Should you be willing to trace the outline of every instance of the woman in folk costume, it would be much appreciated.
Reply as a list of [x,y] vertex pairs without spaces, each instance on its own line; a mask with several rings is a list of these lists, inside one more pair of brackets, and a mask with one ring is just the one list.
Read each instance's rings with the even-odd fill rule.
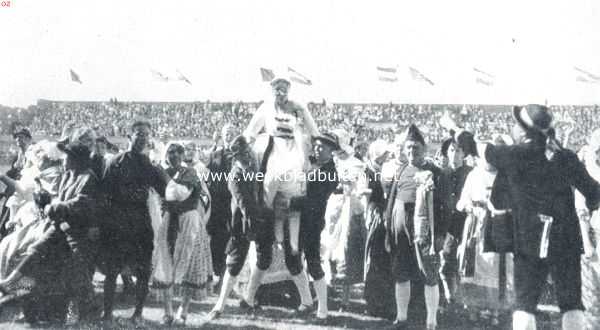
[[[291,86],[290,81],[284,78],[277,78],[270,82],[274,96],[274,102],[265,102],[257,110],[243,134],[250,142],[254,141],[253,149],[257,155],[260,166],[259,172],[264,173],[260,194],[265,207],[273,211],[274,215],[274,226],[276,242],[284,248],[286,264],[298,289],[301,299],[299,310],[303,315],[312,309],[312,300],[305,271],[300,260],[299,245],[300,214],[299,209],[290,209],[290,201],[296,198],[302,198],[306,193],[306,174],[310,168],[308,153],[310,149],[311,138],[319,135],[316,124],[310,113],[298,103],[288,99],[288,93]],[[265,272],[253,266],[248,286],[245,303],[254,306],[254,300],[256,292]],[[266,134],[258,135],[264,129]]]
[[383,216],[385,205],[385,199],[382,184],[381,172],[382,166],[389,154],[388,145],[384,140],[376,140],[369,146],[366,170],[370,192],[365,217],[367,232],[365,252],[365,281],[364,296],[369,314],[380,317],[393,318],[395,313],[394,288],[394,282],[391,277],[391,262],[390,255],[385,249],[385,235],[386,231]]
[[[210,254],[208,243],[208,236],[203,225],[202,217],[206,215],[206,210],[199,207],[199,203],[203,203],[201,196],[209,193],[203,189],[199,179],[194,169],[183,166],[184,150],[182,145],[172,142],[167,148],[166,161],[168,165],[166,172],[172,179],[167,186],[165,194],[163,221],[158,233],[159,239],[154,260],[157,264],[154,268],[155,272],[153,276],[155,284],[162,284],[165,289],[165,315],[163,320],[166,325],[175,322],[185,324],[191,299],[196,296],[198,291],[205,287],[212,272]],[[172,296],[172,285],[181,289],[183,297],[182,303],[175,318],[173,317]]]
[[325,260],[332,262],[336,280],[343,284],[343,291],[341,309],[349,310],[350,286],[363,281],[363,263],[366,232],[364,213],[366,208],[368,185],[365,173],[366,165],[354,156],[354,150],[350,143],[350,137],[346,131],[339,129],[332,132],[338,137],[340,150],[335,152],[334,160],[340,183],[339,193],[333,193],[329,198],[325,215],[325,228],[322,233],[322,240],[325,247]]
[[401,151],[406,158],[407,162],[402,164],[394,177],[388,199],[384,217],[387,231],[385,244],[392,257],[392,275],[395,281],[395,294],[397,309],[396,320],[393,327],[400,329],[407,329],[408,308],[411,295],[411,281],[424,281],[425,285],[424,291],[427,314],[427,329],[435,329],[437,325],[437,310],[439,303],[438,273],[440,262],[438,253],[441,249],[445,230],[435,221],[433,187],[439,175],[439,169],[431,163],[425,161],[424,157],[425,149],[425,141],[421,133],[415,125],[410,125],[404,134],[403,142]]
[[[459,200],[456,206],[457,210],[468,214],[466,219],[461,242],[458,248],[459,271],[461,276],[461,295],[463,302],[473,312],[470,316],[472,321],[476,321],[478,311],[481,317],[491,319],[491,323],[494,327],[499,324],[500,311],[511,309],[506,297],[507,280],[512,274],[512,255],[503,252],[509,252],[492,237],[492,232],[497,232],[510,221],[505,211],[496,208],[490,199],[498,171],[482,158],[478,158],[476,166],[468,175]],[[494,139],[493,144],[498,145],[511,145],[512,141],[511,137],[498,135]]]
[[[583,302],[586,309],[586,322],[590,329],[600,329],[600,237],[600,216],[597,211],[590,215],[585,205],[585,199],[577,190],[576,195],[576,207],[579,218],[582,234],[584,250],[584,257],[582,260],[582,286]],[[595,180],[600,182],[600,128],[592,133],[587,146],[583,148],[579,155],[586,168],[589,173]]]

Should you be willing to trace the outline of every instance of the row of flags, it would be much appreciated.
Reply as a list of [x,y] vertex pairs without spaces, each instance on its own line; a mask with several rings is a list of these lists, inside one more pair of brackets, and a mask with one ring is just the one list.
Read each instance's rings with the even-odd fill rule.
[[[399,81],[399,70],[395,67],[385,67],[377,66],[376,69],[379,81],[393,83]],[[489,87],[494,85],[496,77],[492,74],[476,67],[472,67],[475,83]],[[577,67],[574,67],[575,79],[576,82],[596,84],[600,84],[600,76],[589,72]],[[419,70],[413,67],[408,67],[408,71],[412,79],[416,81],[421,81],[433,86],[434,82]]]
[[[308,77],[304,75],[290,67],[288,67],[285,76],[292,81],[301,84],[311,86],[312,82]],[[276,78],[276,75],[272,69],[265,68],[261,67],[260,70],[261,77],[263,82],[269,82]]]
[[[192,82],[182,73],[177,69],[174,75],[168,75],[150,68],[150,73],[153,79],[162,82],[170,82],[181,81],[192,86]],[[377,66],[376,69],[379,81],[390,83],[398,82],[400,73],[398,67],[389,67]],[[600,84],[600,76],[589,72],[578,67],[573,67],[575,75],[575,82],[591,84]],[[489,87],[495,85],[495,75],[473,66],[474,81],[479,84]],[[300,84],[309,86],[313,84],[311,80],[305,75],[290,67],[287,67],[287,72],[285,72],[285,76],[292,81]],[[422,82],[431,86],[435,85],[432,79],[431,79],[421,71],[413,67],[409,66],[407,71],[413,80]],[[261,67],[260,72],[262,81],[269,82],[276,78],[276,75],[272,69]],[[72,69],[69,70],[71,81],[82,84],[80,76]]]
[[158,81],[163,82],[178,81],[182,81],[190,85],[192,85],[191,81],[185,76],[177,69],[176,72],[175,76],[172,76],[166,75],[158,71],[151,69],[150,71],[153,78]]
[[[176,74],[173,76],[166,75],[160,72],[150,68],[150,73],[153,79],[161,82],[182,81],[190,85],[192,85],[191,81],[178,70],[176,70]],[[72,69],[69,70],[71,81],[76,83],[83,84],[83,83],[79,75]]]
[[[399,82],[399,72],[398,68],[394,67],[387,67],[377,66],[376,69],[379,81],[391,83]],[[432,79],[431,79],[421,71],[414,67],[410,66],[408,68],[408,72],[410,76],[413,80],[423,82],[433,87],[435,84]],[[494,76],[484,71],[474,67],[473,70],[477,76],[475,80],[477,83],[485,85],[490,86],[494,84]]]

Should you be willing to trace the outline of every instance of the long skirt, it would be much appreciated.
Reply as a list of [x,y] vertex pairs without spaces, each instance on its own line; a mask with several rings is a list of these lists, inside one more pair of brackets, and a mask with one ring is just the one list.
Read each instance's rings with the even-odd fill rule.
[[[487,217],[479,218],[469,214],[466,221],[464,233],[459,250],[466,250],[470,248],[463,246],[472,242],[472,252],[463,252],[460,263],[461,265],[470,264],[472,271],[461,274],[459,291],[461,299],[465,305],[482,309],[505,310],[510,308],[514,300],[513,279],[513,259],[511,253],[506,253],[484,252],[483,232],[486,221],[491,221]],[[473,223],[476,230],[468,234],[469,228]],[[474,225],[473,221],[479,222]],[[475,237],[471,236],[475,233]],[[465,269],[464,265],[461,269]]]
[[206,295],[206,285],[213,272],[208,233],[205,228],[205,217],[201,217],[198,210],[191,210],[178,216],[179,228],[174,246],[173,254],[170,253],[167,240],[168,220],[170,216],[165,214],[163,222],[159,227],[157,234],[157,244],[154,252],[153,265],[154,269],[152,278],[154,287],[162,289],[175,285],[175,295],[187,295],[196,300],[203,300]]
[[391,318],[395,316],[396,309],[394,292],[395,288],[391,266],[391,256],[385,249],[385,239],[386,231],[382,215],[382,210],[372,203],[367,207],[368,233],[366,241],[365,260],[365,279],[364,296],[369,314],[380,317]]
[[356,199],[342,195],[331,195],[328,201],[327,209],[325,217],[325,228],[322,232],[321,239],[326,251],[323,260],[331,262],[331,273],[336,275],[334,278],[345,284],[355,284],[364,281],[364,256],[366,237],[366,233],[364,213],[358,211],[359,203]]

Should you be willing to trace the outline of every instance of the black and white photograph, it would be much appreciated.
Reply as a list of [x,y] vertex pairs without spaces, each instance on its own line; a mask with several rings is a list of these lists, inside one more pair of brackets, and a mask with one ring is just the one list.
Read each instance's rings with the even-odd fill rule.
[[600,330],[600,2],[595,0],[444,0],[400,1],[283,0],[159,1],[0,0],[0,329],[223,329],[574,330]]

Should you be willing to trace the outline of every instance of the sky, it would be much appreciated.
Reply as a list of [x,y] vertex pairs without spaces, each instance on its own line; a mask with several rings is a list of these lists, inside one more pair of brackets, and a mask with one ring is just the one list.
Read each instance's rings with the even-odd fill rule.
[[[28,106],[40,98],[58,100],[107,100],[113,97],[123,101],[257,101],[267,98],[271,90],[260,78],[259,67],[270,68],[283,75],[289,65],[314,81],[312,86],[293,85],[290,97],[300,101],[357,102],[381,102],[518,104],[527,103],[576,104],[600,103],[600,84],[576,83],[574,65],[600,76],[600,2],[592,0],[525,1],[521,0],[488,1],[462,0],[379,1],[285,0],[151,1],[10,0],[10,7],[0,7],[0,104],[11,106]],[[398,67],[398,83],[379,82],[375,66]],[[193,84],[176,81],[165,83],[153,79],[150,69],[172,76],[179,69]],[[475,83],[474,66],[494,75],[494,85],[489,87]],[[408,66],[416,67],[434,82],[434,86],[412,79],[408,72]],[[70,81],[69,68],[78,73],[83,84]]]

